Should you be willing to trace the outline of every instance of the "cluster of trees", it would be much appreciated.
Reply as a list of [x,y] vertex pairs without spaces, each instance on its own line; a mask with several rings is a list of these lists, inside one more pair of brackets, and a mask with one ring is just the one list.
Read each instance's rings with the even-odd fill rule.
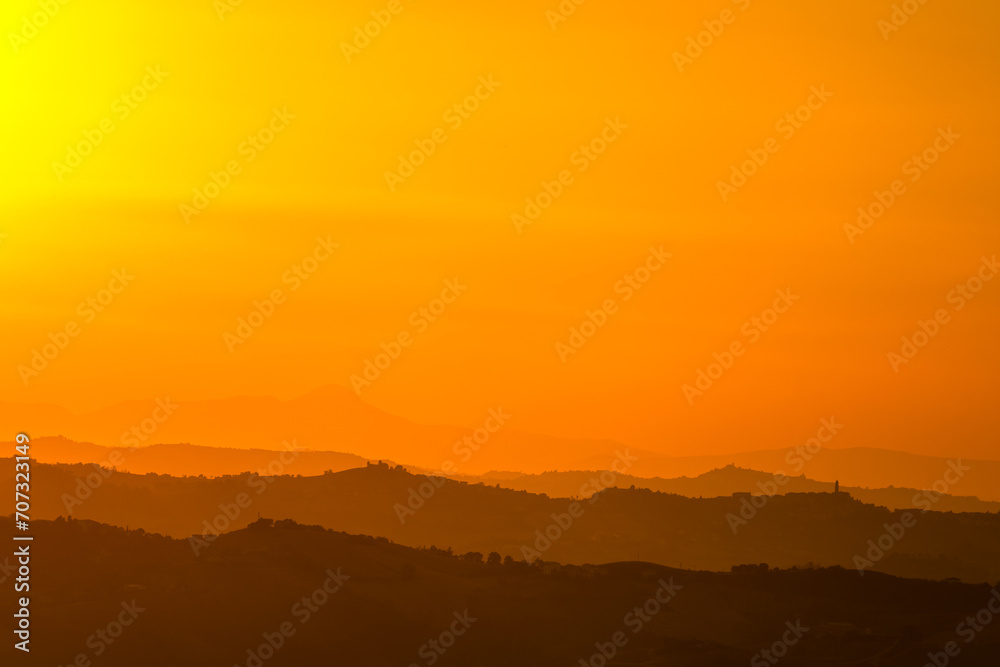
[[[401,465],[391,466],[386,462],[379,460],[377,464],[375,464],[370,461],[366,462],[366,468],[376,468],[384,470],[390,470],[396,472],[407,472],[405,468]],[[323,472],[326,475],[334,474],[334,470],[327,470]]]
[[733,565],[731,568],[732,573],[737,574],[750,574],[765,573],[769,571],[769,565],[766,563],[761,563],[759,564],[747,564]]
[[[456,554],[451,547],[444,549],[432,545],[428,547],[420,547],[419,550],[439,557],[455,559],[466,563],[493,568],[506,568],[514,570],[542,569],[545,564],[541,559],[529,564],[520,560],[516,560],[511,556],[502,557],[498,552],[494,551],[485,556],[482,552],[474,551],[461,554]],[[330,532],[353,541],[382,543],[396,545],[393,541],[381,536],[357,535],[336,531],[317,525],[307,525],[301,524],[291,519],[283,519],[277,520],[261,517],[247,526],[247,530],[267,530],[274,529],[297,530],[314,530]],[[412,577],[412,570],[408,574],[407,578]]]
[[[442,549],[433,545],[420,549],[438,556],[458,559],[464,562],[490,567],[525,568],[532,567],[528,563],[515,559],[509,555],[503,557],[496,551],[491,552],[484,557],[483,553],[477,551],[473,551],[462,554],[455,554],[450,546],[446,549]],[[536,561],[533,565],[539,565],[542,561]]]
[[[68,529],[78,533],[101,535],[104,539],[121,538],[126,538],[130,536],[138,536],[147,540],[165,542],[176,542],[173,538],[157,533],[150,533],[141,528],[132,529],[128,526],[123,527],[110,525],[87,519],[75,519],[70,515],[65,517],[61,515],[53,520],[53,524],[63,530]],[[13,520],[14,516],[12,514],[9,518]]]

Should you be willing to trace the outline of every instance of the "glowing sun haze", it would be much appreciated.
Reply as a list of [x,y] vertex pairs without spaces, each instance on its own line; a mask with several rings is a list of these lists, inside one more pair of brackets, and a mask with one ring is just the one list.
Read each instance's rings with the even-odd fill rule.
[[[1000,280],[983,280],[1000,248],[996,179],[1000,4],[976,2],[926,3],[897,30],[885,32],[893,2],[702,1],[679,3],[591,0],[551,27],[558,0],[399,2],[390,22],[363,48],[343,49],[387,2],[244,1],[220,18],[211,0],[160,3],[68,1],[35,35],[2,49],[3,125],[0,266],[4,283],[1,400],[54,403],[81,411],[135,398],[273,395],[287,400],[329,383],[345,386],[404,332],[413,340],[360,394],[363,401],[416,422],[479,425],[491,407],[502,405],[518,429],[553,435],[610,438],[673,456],[800,445],[831,414],[845,425],[834,446],[873,446],[929,454],[995,457]],[[18,370],[72,321],[80,330],[36,376]],[[234,345],[225,337],[276,289],[284,298],[250,335]],[[9,0],[0,14],[4,33],[20,34],[37,2]],[[684,392],[738,341],[744,351],[701,393]],[[688,43],[725,9],[733,18],[700,54]],[[419,313],[447,290],[449,280],[463,287],[432,321]],[[604,324],[577,349],[570,341],[589,313]],[[910,359],[902,342],[923,329],[936,329]],[[77,162],[66,152],[100,133],[102,140]],[[399,167],[421,145],[435,148],[410,170]],[[86,303],[106,289],[114,295],[99,311]],[[858,226],[859,207],[881,213]]]

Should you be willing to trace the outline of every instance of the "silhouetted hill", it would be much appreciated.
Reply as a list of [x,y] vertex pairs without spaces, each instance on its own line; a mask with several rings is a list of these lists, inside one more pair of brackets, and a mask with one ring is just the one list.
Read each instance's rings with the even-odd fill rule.
[[[449,544],[462,551],[494,551],[520,559],[540,557],[574,564],[636,559],[700,569],[725,570],[741,562],[764,562],[781,567],[813,563],[851,567],[886,533],[885,524],[895,525],[908,515],[916,521],[870,567],[875,570],[938,579],[955,576],[972,583],[1000,578],[1000,514],[894,511],[860,502],[843,493],[798,493],[757,499],[730,496],[698,499],[640,489],[606,489],[589,500],[578,502],[477,484],[413,475],[399,468],[373,466],[313,477],[261,477],[249,474],[210,479],[105,472],[106,480],[93,466],[55,467],[36,464],[32,483],[39,492],[33,508],[36,518],[53,518],[73,509],[73,516],[179,536],[242,528],[258,516],[296,516],[299,520],[347,532],[379,535],[407,545]],[[94,490],[86,496],[88,475]]]
[[[623,562],[592,566],[484,565],[481,560],[406,548],[381,539],[344,534],[287,521],[267,522],[219,538],[213,547],[196,557],[187,542],[82,521],[34,522],[31,663],[69,665],[81,653],[92,665],[142,667],[232,665],[309,667],[323,665],[442,665],[496,667],[586,664],[596,652],[615,650],[615,665],[745,665],[784,638],[796,640],[781,653],[782,665],[877,664],[886,667],[919,665],[950,641],[961,641],[955,625],[984,608],[997,593],[991,586],[911,580],[876,574],[864,578],[846,569],[788,570],[743,574],[684,571],[642,562]],[[993,624],[962,645],[959,665],[993,665],[1000,646],[1000,626]],[[15,664],[10,641],[0,649],[4,664]],[[10,638],[12,617],[4,613],[0,628]],[[0,519],[5,534],[13,530],[11,519]]]
[[[63,437],[45,437],[32,440],[30,452],[33,458],[41,463],[86,464],[95,463],[139,474],[153,473],[180,476],[195,476],[214,477],[233,474],[248,470],[264,470],[280,464],[286,473],[316,475],[329,470],[340,471],[364,466],[369,460],[353,454],[328,451],[307,451],[293,447],[280,451],[261,449],[243,449],[197,446],[189,444],[160,444],[141,447],[132,451],[128,448],[109,448],[91,443],[76,442]],[[284,452],[295,452],[294,460],[285,455],[286,465],[280,459]]]
[[[832,484],[836,479],[855,487],[883,488],[890,486],[923,489],[942,483],[947,477],[953,480],[952,465],[957,463],[969,469],[948,489],[949,493],[973,496],[990,501],[1000,501],[1000,462],[991,460],[976,460],[959,457],[949,458],[925,456],[868,447],[838,449],[826,446],[813,453],[798,452],[795,447],[720,455],[673,457],[654,455],[642,456],[627,472],[646,478],[653,477],[673,478],[683,476],[691,477],[732,464],[743,468],[787,475],[806,474],[809,478]],[[599,458],[587,457],[575,469],[604,470],[609,464]],[[552,470],[567,470],[569,465],[548,468]]]
[[[126,451],[131,447],[183,443],[205,448],[206,464],[213,463],[212,471],[197,468],[200,452],[175,461],[165,449],[145,460],[141,456],[129,457],[128,470],[180,474],[235,474],[253,467],[237,451],[243,449],[280,451],[287,443],[325,456],[302,458],[300,474],[319,474],[328,469],[342,469],[341,464],[325,465],[320,461],[353,456],[367,460],[392,460],[433,473],[453,473],[478,476],[493,470],[516,470],[523,474],[536,474],[551,470],[606,470],[626,446],[611,440],[549,437],[516,429],[516,416],[507,415],[500,406],[483,406],[483,426],[497,427],[491,432],[481,428],[418,424],[370,406],[345,387],[330,385],[285,402],[272,397],[247,397],[177,402],[164,399],[125,402],[82,415],[52,405],[0,403],[0,425],[9,433],[27,431],[37,443],[44,437],[62,435],[69,439]],[[637,458],[627,473],[645,478],[693,477],[730,464],[768,473],[805,474],[811,479],[832,483],[836,479],[851,487],[930,488],[950,470],[949,459],[867,447],[843,448],[824,446],[813,452],[803,451],[803,443],[777,443],[785,446],[769,450],[720,455],[672,457],[631,447],[631,453]],[[1000,502],[1000,462],[957,458],[970,469],[948,493]],[[58,447],[60,458],[51,458],[43,447],[35,456],[44,463],[104,462],[108,453],[84,444],[78,454],[70,447]],[[165,468],[147,468],[154,460]]]
[[[625,474],[615,474],[618,487],[631,486],[692,497],[714,497],[741,492],[768,495],[790,493],[823,493],[833,490],[834,484],[809,479],[803,475],[795,477],[778,477],[773,474],[729,465],[697,476],[666,479],[658,477],[646,478]],[[841,484],[840,489],[863,502],[879,505],[892,509],[911,509],[928,498],[936,511],[970,512],[1000,512],[1000,502],[981,500],[973,496],[957,496],[920,489],[897,487],[871,489]],[[454,476],[459,480],[472,482],[500,483],[502,487],[562,497],[587,497],[592,494],[594,486],[591,482],[609,471],[552,471],[534,475],[492,473],[479,476]],[[961,489],[961,484],[956,484],[954,488]]]
[[[106,447],[89,442],[77,442],[60,436],[34,438],[32,456],[41,463],[99,463],[140,474],[152,472],[161,474],[219,476],[268,467],[283,451],[294,450],[299,454],[285,472],[310,476],[356,468],[376,459],[401,464],[414,473],[443,475],[461,481],[479,482],[552,495],[572,497],[590,494],[581,488],[620,457],[614,453],[596,459],[603,467],[588,471],[563,462],[546,472],[489,471],[471,475],[464,464],[459,467],[454,453],[432,468],[417,466],[407,459],[367,458],[355,454],[305,448],[295,439],[261,449],[211,447],[189,444],[163,444],[138,447]],[[991,461],[953,460],[918,457],[880,450],[863,450],[885,467],[885,475],[873,477],[865,462],[867,454],[858,459],[858,450],[825,450],[827,467],[808,467],[810,474],[837,469],[842,473],[821,481],[798,475],[778,491],[828,491],[836,478],[859,499],[893,508],[906,507],[918,489],[945,488],[936,494],[949,502],[935,503],[935,509],[958,511],[992,511],[998,504],[977,505],[975,499],[1000,504],[1000,463]],[[683,495],[709,497],[743,491],[758,492],[757,483],[774,476],[770,467],[749,468],[722,463],[720,467],[700,469],[713,457],[665,459],[626,447],[614,451],[627,452],[633,459],[627,472],[615,474],[629,485]],[[952,464],[960,465],[964,472],[952,485],[945,482],[952,478]],[[668,470],[668,476],[640,477],[654,470]],[[888,479],[889,493],[880,493],[885,488],[872,480],[877,478]],[[458,466],[443,473],[438,467],[447,460]],[[543,459],[532,455],[528,471]],[[758,452],[762,457],[775,464],[770,452]],[[775,469],[790,474],[788,463]]]

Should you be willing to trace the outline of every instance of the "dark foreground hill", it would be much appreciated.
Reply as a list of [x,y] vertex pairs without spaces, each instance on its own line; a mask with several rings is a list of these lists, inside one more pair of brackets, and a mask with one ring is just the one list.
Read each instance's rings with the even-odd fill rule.
[[743,562],[769,563],[772,567],[835,565],[929,579],[959,578],[972,583],[1000,580],[1000,515],[993,513],[949,513],[917,509],[896,511],[860,502],[843,493],[798,493],[769,497],[690,498],[640,489],[606,488],[589,500],[578,501],[409,474],[401,469],[374,466],[314,477],[241,475],[213,479],[131,475],[87,466],[55,467],[36,464],[33,470],[34,516],[42,519],[68,515],[180,537],[241,529],[258,517],[293,516],[302,521],[346,532],[379,535],[410,546],[448,544],[461,551],[495,552],[521,560],[538,558],[572,564],[640,560],[678,567],[724,571]]
[[[961,652],[951,665],[993,665],[1000,652],[1000,620],[985,624],[982,610],[1000,596],[993,586],[911,580],[876,574],[864,577],[840,568],[736,573],[691,572],[636,561],[594,566],[485,564],[477,557],[455,558],[439,550],[414,550],[376,538],[349,535],[282,521],[275,528],[269,520],[221,537],[196,557],[189,543],[84,521],[34,522],[31,569],[31,664],[116,666],[239,665],[249,667],[343,665],[535,666],[605,664],[601,654],[615,655],[611,665],[765,665],[777,657],[788,667],[840,664],[898,666],[922,665],[952,641]],[[17,664],[9,640],[0,651],[3,664]],[[11,638],[13,618],[4,612],[0,630]],[[0,520],[4,535],[14,531],[11,519]],[[964,619],[981,615],[977,631]]]

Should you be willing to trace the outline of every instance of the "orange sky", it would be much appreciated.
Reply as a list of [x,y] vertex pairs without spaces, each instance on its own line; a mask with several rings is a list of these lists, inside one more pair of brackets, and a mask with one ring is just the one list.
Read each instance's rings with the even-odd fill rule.
[[[950,294],[1000,251],[995,198],[1000,7],[989,3],[926,3],[897,30],[887,32],[893,2],[702,1],[676,4],[590,0],[553,28],[547,15],[557,0],[519,0],[499,5],[401,0],[387,25],[348,61],[343,46],[390,2],[244,2],[220,18],[211,0],[182,0],[158,8],[126,2],[68,3],[36,30],[24,27],[39,5],[18,0],[4,4],[0,73],[5,97],[0,232],[2,354],[0,399],[90,409],[133,398],[202,398],[254,394],[291,398],[328,383],[349,386],[386,344],[408,334],[412,342],[360,393],[364,401],[419,422],[477,425],[496,404],[515,415],[517,428],[555,435],[610,437],[670,455],[794,446],[814,433],[820,417],[834,415],[846,425],[836,443],[995,458],[1000,281],[987,281],[973,299]],[[947,318],[925,347],[894,371],[889,355],[942,308]],[[557,346],[611,298],[605,324],[563,363]],[[282,301],[244,343],[225,338],[275,289]],[[701,396],[683,390],[736,342],[744,351]],[[894,202],[862,234],[844,229],[898,180]],[[23,369],[68,325],[79,329],[36,375]],[[799,298],[757,337],[754,323],[786,288]],[[661,248],[667,257],[637,290],[623,281]],[[432,321],[420,314],[455,279],[465,287]],[[762,164],[737,187],[719,189],[732,167],[754,157]],[[195,206],[213,175],[224,186],[196,216],[182,206]],[[409,175],[398,160],[421,145],[435,148]],[[544,181],[557,196],[527,225],[526,198],[545,201]],[[89,136],[101,141],[73,167],[66,151]],[[121,269],[135,277],[116,294],[101,292]],[[935,161],[924,170],[912,160],[928,149]]]

